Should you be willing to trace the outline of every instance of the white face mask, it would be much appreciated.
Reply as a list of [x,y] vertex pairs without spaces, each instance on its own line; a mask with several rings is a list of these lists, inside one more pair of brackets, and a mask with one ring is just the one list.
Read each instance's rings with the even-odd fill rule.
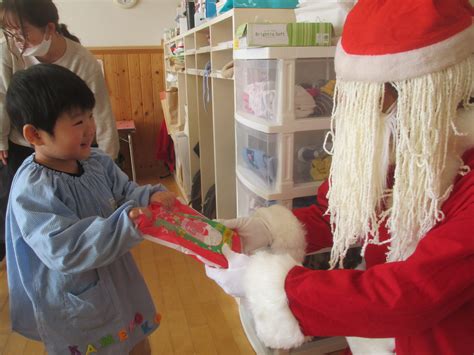
[[[46,35],[46,33],[41,43],[35,46],[29,47],[25,49],[22,55],[25,56],[35,56],[40,57],[45,56],[48,52],[50,48],[52,40],[51,35],[48,40],[45,39]],[[16,43],[17,46],[21,53],[22,50],[21,45],[20,47],[18,43]]]

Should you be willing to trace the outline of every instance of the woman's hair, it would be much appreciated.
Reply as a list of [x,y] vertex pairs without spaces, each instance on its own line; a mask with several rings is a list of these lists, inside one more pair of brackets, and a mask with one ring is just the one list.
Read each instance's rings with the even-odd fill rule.
[[77,75],[66,68],[53,64],[38,64],[27,69],[16,72],[13,76],[6,94],[6,109],[12,123],[21,133],[25,124],[30,124],[53,135],[54,127],[58,118],[65,113],[69,113],[75,110],[92,110],[95,105],[94,95],[85,82]]
[[56,27],[56,31],[65,37],[70,39],[76,42],[80,42],[78,38],[69,32],[66,25],[59,23],[59,17],[57,8],[51,0],[3,0],[2,8],[3,12],[2,26],[4,31],[11,25],[12,15],[18,18],[21,33],[24,38],[24,23],[27,22],[32,25],[40,28],[45,27],[50,23],[54,23]]

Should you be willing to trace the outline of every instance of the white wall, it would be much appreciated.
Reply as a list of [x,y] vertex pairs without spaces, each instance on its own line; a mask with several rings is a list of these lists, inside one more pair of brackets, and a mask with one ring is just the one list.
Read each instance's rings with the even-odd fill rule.
[[139,0],[135,7],[127,9],[121,8],[114,4],[112,0],[53,0],[57,6],[59,11],[60,23],[66,23],[71,33],[80,38],[82,44],[88,47],[121,46],[151,46],[160,45],[164,28],[175,27],[174,19],[176,11],[177,0]]

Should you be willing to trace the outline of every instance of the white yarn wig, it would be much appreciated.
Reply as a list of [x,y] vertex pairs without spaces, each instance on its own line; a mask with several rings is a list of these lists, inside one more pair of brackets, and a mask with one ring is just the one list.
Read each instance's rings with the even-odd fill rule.
[[[387,261],[406,260],[426,233],[444,217],[441,208],[453,186],[447,188],[440,181],[445,168],[450,137],[463,133],[456,130],[456,118],[459,105],[472,109],[469,99],[474,83],[474,60],[472,56],[438,71],[413,78],[389,81],[398,93],[395,112],[387,115],[382,112],[382,104],[384,100],[384,83],[338,79],[335,94],[335,106],[332,117],[333,155],[328,196],[329,206],[327,211],[330,215],[334,241],[331,258],[331,268],[341,264],[350,246],[361,243],[363,252],[368,244],[381,244],[379,237],[379,227],[384,223],[392,237],[383,243],[390,243]],[[394,161],[393,186],[388,190],[387,183],[390,155]]]

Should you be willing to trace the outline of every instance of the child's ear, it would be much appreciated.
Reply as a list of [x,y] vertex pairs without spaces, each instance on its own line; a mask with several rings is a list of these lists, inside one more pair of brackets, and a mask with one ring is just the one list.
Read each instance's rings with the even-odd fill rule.
[[23,135],[26,140],[32,145],[38,146],[44,144],[43,140],[37,128],[30,124],[27,124],[23,126]]

